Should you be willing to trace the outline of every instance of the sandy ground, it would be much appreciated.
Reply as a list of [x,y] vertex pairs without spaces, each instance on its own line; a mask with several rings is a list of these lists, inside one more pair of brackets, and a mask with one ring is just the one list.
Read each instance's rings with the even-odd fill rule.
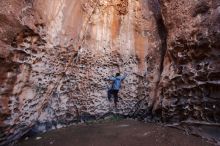
[[84,125],[72,126],[65,128],[60,129],[51,131],[44,134],[39,135],[36,137],[29,138],[28,140],[23,140],[16,144],[18,146],[212,146],[203,139],[190,135],[185,135],[183,131],[167,127],[163,127],[159,125],[155,124],[147,123],[143,123],[132,120],[121,120],[123,121],[111,122],[105,122],[100,124]]

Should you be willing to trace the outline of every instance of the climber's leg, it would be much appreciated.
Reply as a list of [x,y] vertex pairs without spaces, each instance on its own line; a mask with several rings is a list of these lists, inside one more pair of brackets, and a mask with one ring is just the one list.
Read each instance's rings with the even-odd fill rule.
[[117,106],[118,98],[118,94],[119,90],[113,90],[114,100],[115,106]]
[[108,100],[111,101],[111,97],[113,93],[113,91],[114,90],[110,89],[108,91]]

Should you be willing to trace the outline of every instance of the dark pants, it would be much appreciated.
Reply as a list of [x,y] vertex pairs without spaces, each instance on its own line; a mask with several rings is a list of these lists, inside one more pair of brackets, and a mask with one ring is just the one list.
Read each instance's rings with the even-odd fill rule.
[[108,99],[111,100],[113,94],[114,99],[114,103],[117,104],[118,100],[118,94],[119,90],[109,89],[108,92]]

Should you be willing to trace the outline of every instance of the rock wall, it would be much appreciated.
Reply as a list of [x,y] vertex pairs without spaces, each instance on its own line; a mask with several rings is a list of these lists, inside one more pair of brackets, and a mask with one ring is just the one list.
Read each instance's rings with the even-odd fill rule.
[[164,68],[159,86],[161,92],[158,92],[160,95],[158,99],[161,99],[163,112],[162,116],[165,122],[191,121],[192,122],[199,121],[215,123],[220,121],[220,104],[219,100],[220,90],[219,73],[220,69],[218,64],[220,52],[219,50],[220,46],[219,40],[220,40],[220,0],[202,0],[198,1],[184,0],[161,0],[160,2],[165,25],[168,31],[167,42],[167,50],[164,63]]
[[[0,65],[0,80],[1,84],[0,89],[0,130],[0,143],[4,144],[20,137],[32,128],[42,131],[53,128],[57,128],[68,124],[102,116],[110,112],[114,112],[125,115],[131,113],[139,100],[145,100],[151,106],[155,101],[156,88],[160,78],[163,44],[162,38],[158,28],[158,23],[161,19],[159,6],[158,2],[139,0],[136,1],[128,0],[32,0],[9,0],[0,2],[1,9],[0,14],[1,23],[0,28]],[[116,73],[117,72],[126,73],[130,74],[123,83],[121,92],[119,94],[121,99],[116,110],[113,103],[107,100],[107,91],[111,84],[103,79]]]
[[[25,0],[8,0],[0,2],[0,84],[0,145],[19,138],[29,130],[45,131],[52,128],[58,128],[76,122],[99,118],[110,112],[136,117],[138,114],[143,120],[151,111],[155,114],[162,112],[161,118],[165,122],[197,121],[210,122],[219,122],[219,70],[218,64],[219,60],[220,19],[220,0],[204,0],[200,1],[180,0],[135,0]],[[111,84],[103,79],[113,75],[117,72],[130,74],[123,83],[122,88],[119,94],[121,98],[116,111],[113,103],[107,100],[107,91]]]

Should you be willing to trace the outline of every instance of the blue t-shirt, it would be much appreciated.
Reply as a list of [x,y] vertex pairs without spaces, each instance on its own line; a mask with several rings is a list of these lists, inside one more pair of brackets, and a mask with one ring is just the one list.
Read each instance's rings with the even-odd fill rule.
[[121,81],[125,79],[126,77],[126,75],[123,76],[111,77],[108,79],[113,81],[112,89],[115,90],[119,90],[121,86]]

